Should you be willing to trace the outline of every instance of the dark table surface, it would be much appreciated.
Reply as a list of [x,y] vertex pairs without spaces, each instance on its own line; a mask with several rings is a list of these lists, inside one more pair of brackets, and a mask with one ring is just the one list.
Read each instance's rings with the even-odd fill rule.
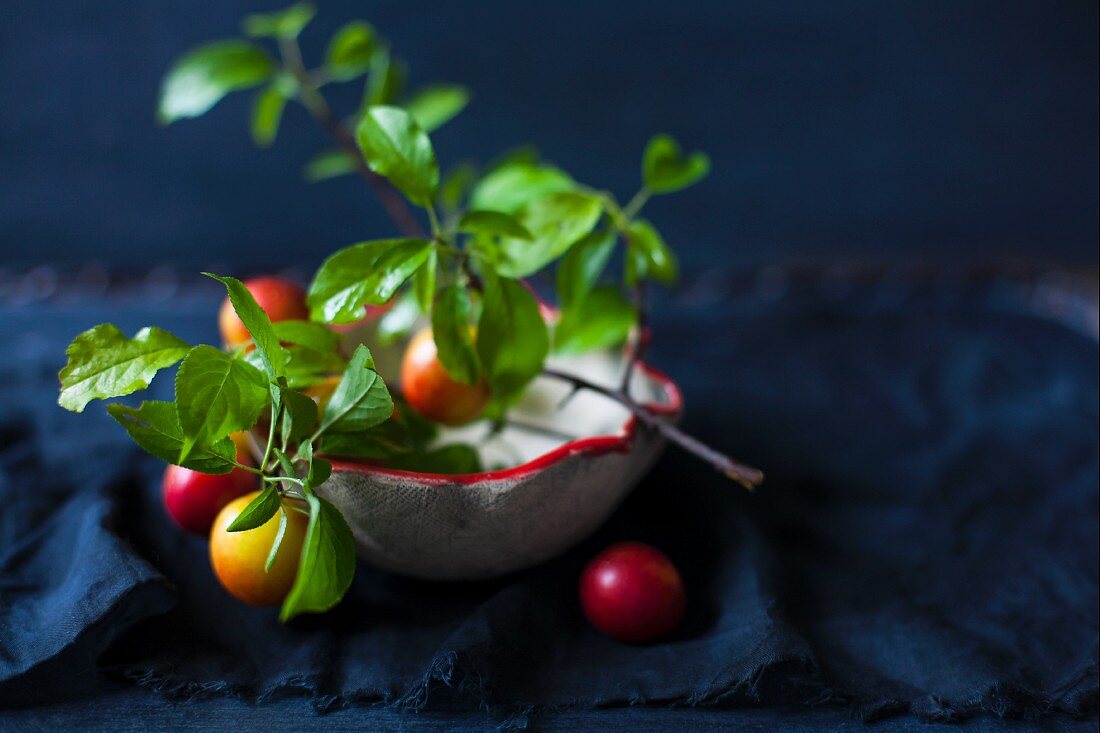
[[[1095,729],[1097,705],[1097,321],[1095,280],[1055,273],[773,268],[753,274],[710,272],[658,303],[652,361],[678,378],[686,393],[688,430],[768,470],[769,482],[756,496],[744,495],[683,455],[670,452],[598,535],[561,559],[501,581],[465,588],[408,582],[362,567],[345,604],[323,617],[280,628],[268,612],[244,609],[228,601],[210,579],[201,541],[171,531],[156,501],[158,466],[132,450],[97,410],[71,416],[52,404],[65,343],[78,331],[110,319],[127,331],[149,322],[168,327],[192,342],[214,339],[214,288],[166,285],[165,277],[56,287],[40,274],[0,293],[0,340],[10,346],[0,362],[0,704],[0,730],[218,730],[249,724],[271,730],[529,727],[552,729],[850,729],[872,721],[879,730]],[[623,646],[597,636],[580,618],[573,591],[577,569],[601,545],[629,537],[655,542],[679,563],[689,588],[689,615],[673,637],[646,647]]]

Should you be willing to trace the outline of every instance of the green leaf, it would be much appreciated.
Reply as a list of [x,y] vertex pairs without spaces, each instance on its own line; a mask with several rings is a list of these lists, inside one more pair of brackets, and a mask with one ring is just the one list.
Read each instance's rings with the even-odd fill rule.
[[575,243],[590,232],[597,225],[603,210],[603,201],[595,196],[574,192],[548,194],[532,201],[526,206],[520,216],[521,221],[533,236],[533,240],[507,237],[501,239],[498,244],[501,259],[496,268],[499,273],[508,277],[522,278],[533,274],[564,253]]
[[[286,350],[289,356],[286,366],[286,378],[287,386],[293,389],[300,389],[316,383],[319,379],[332,373],[342,371],[346,365],[346,361],[340,354],[333,351],[318,351],[311,348],[291,345]],[[250,364],[262,370],[262,363],[254,350],[241,357]]]
[[147,388],[158,371],[174,364],[186,354],[190,346],[171,333],[155,327],[146,327],[137,332],[133,338],[127,338],[114,324],[100,324],[76,337],[66,350],[67,362],[59,374],[61,388],[58,401],[59,405],[73,412],[82,412],[89,401],[123,396]]
[[522,144],[506,150],[490,161],[486,168],[486,172],[494,172],[506,166],[519,164],[538,165],[542,156],[537,147],[531,144]]
[[523,284],[515,280],[499,277],[488,271],[486,275],[482,314],[479,321],[477,339],[477,350],[496,399],[507,399],[517,394],[540,372],[549,349],[549,336],[536,299]]
[[555,167],[521,160],[500,166],[481,179],[471,192],[470,205],[472,209],[497,211],[511,214],[517,212],[532,200],[548,194],[571,191],[576,185],[568,174]]
[[466,384],[474,384],[479,380],[480,366],[477,352],[473,342],[471,321],[472,305],[468,291],[462,286],[452,285],[443,290],[432,312],[432,331],[439,359],[449,374],[457,380]]
[[386,106],[372,106],[366,111],[357,128],[357,141],[367,164],[373,171],[385,177],[415,204],[423,208],[430,207],[439,184],[439,169],[429,137],[408,112],[396,107]]
[[322,324],[310,321],[296,320],[284,320],[272,324],[275,335],[279,342],[301,346],[320,352],[331,352],[337,349],[341,340],[341,336]]
[[588,235],[568,250],[559,263],[556,276],[558,303],[564,310],[580,303],[595,286],[613,252],[616,242],[615,232],[596,231]]
[[653,137],[646,146],[643,158],[643,183],[653,193],[670,193],[689,187],[703,178],[709,173],[710,165],[709,157],[701,152],[694,152],[684,157],[677,141],[669,135],[660,134]]
[[320,450],[326,455],[330,456],[354,459],[376,459],[387,458],[401,452],[401,448],[387,441],[379,439],[369,433],[346,433],[333,432],[325,434]]
[[254,143],[260,147],[269,147],[275,140],[283,111],[287,100],[283,91],[278,84],[271,84],[256,95],[252,109],[251,132]]
[[[667,246],[657,230],[647,220],[639,219],[632,222],[626,235],[631,248],[644,255],[644,271],[637,273],[642,276],[650,276],[662,283],[670,285],[675,283],[678,278],[678,265],[675,255]],[[636,270],[641,263],[635,263]]]
[[318,417],[318,410],[317,403],[307,395],[289,388],[275,387],[279,392],[284,406],[284,411],[280,428],[280,434],[284,445],[296,444],[308,437],[317,425]]
[[457,165],[443,180],[440,187],[440,200],[445,210],[449,212],[455,212],[461,208],[467,193],[476,180],[477,176],[477,168],[471,163],[467,162]]
[[352,581],[355,569],[355,543],[350,529],[338,509],[326,500],[308,491],[306,498],[309,505],[310,515],[295,581],[281,608],[280,620],[285,621],[303,613],[319,613],[329,610],[341,599]]
[[330,41],[326,54],[326,67],[330,75],[337,81],[348,81],[361,75],[368,70],[377,45],[377,33],[372,26],[364,21],[359,20],[349,22],[337,30]]
[[287,356],[276,335],[268,315],[257,303],[250,292],[241,281],[231,277],[225,277],[210,273],[202,273],[226,286],[232,307],[248,331],[263,363],[265,371],[272,377],[284,376]]
[[381,344],[388,345],[410,334],[420,315],[421,311],[414,293],[409,292],[394,301],[394,303],[379,320],[377,335]]
[[276,560],[284,538],[288,520],[287,509],[280,504],[279,511],[279,524],[264,566],[265,573],[270,571]]
[[470,97],[469,90],[463,86],[447,84],[440,84],[427,87],[419,91],[403,105],[406,110],[426,132],[431,132],[440,127],[461,112],[468,104]]
[[457,227],[458,231],[474,234],[507,236],[514,238],[530,240],[534,238],[532,233],[514,216],[500,212],[487,210],[473,210],[465,213],[461,218]]
[[374,368],[374,363],[367,346],[360,345],[353,354],[343,375],[327,405],[321,418],[321,433],[330,429],[339,432],[348,433],[366,430],[387,421],[393,412],[393,403],[385,384]]
[[437,251],[433,247],[429,252],[424,264],[416,272],[414,278],[414,291],[420,309],[426,313],[430,313],[434,302],[437,283],[438,257]]
[[479,454],[474,447],[466,444],[451,444],[431,450],[398,455],[387,460],[385,465],[389,468],[439,474],[468,474],[481,472],[483,469]]
[[274,485],[269,485],[249,503],[225,530],[229,532],[235,532],[253,530],[267,523],[279,510],[281,506],[280,494]]
[[307,474],[307,485],[311,488],[315,488],[323,484],[331,476],[333,468],[330,462],[321,458],[312,456],[311,454],[309,460],[309,468]]
[[289,40],[297,38],[303,30],[316,15],[316,7],[311,2],[299,2],[282,10],[266,13],[249,14],[244,19],[242,27],[246,35],[253,37],[271,37]]
[[594,289],[580,302],[563,310],[554,331],[555,351],[561,353],[576,353],[608,347],[621,343],[626,339],[635,322],[635,312],[631,304],[624,299],[615,286],[602,286]]
[[318,270],[310,287],[307,298],[313,320],[329,323],[348,323],[360,320],[363,316],[363,306],[367,304],[380,305],[391,299],[398,289],[426,260],[433,247],[429,241],[418,239],[393,239],[359,243],[338,251],[326,259]]
[[313,156],[303,169],[303,175],[308,182],[313,183],[353,173],[356,171],[356,162],[354,158],[341,150],[327,150]]
[[181,461],[180,457],[185,438],[179,423],[177,408],[173,402],[146,401],[137,409],[121,404],[112,404],[107,406],[109,414],[122,425],[130,436],[141,448],[164,461],[197,471],[210,474],[225,474],[233,469],[236,456],[236,448],[232,440],[226,437],[207,445],[196,446],[185,460]]
[[230,92],[253,87],[271,79],[277,66],[260,46],[243,40],[231,39],[208,43],[192,50],[178,60],[169,71],[162,84],[158,108],[158,117],[163,125],[179,119],[197,117],[205,113]]
[[177,373],[175,385],[179,420],[185,439],[180,455],[181,460],[186,459],[195,445],[202,445],[219,439],[233,432],[249,429],[255,424],[262,410],[267,406],[268,394],[267,381],[262,373],[251,365],[212,346],[202,345],[193,348],[184,359]]
[[379,47],[372,55],[362,108],[364,114],[370,106],[392,104],[400,95],[404,87],[407,74],[407,69],[403,62],[392,57],[388,49]]

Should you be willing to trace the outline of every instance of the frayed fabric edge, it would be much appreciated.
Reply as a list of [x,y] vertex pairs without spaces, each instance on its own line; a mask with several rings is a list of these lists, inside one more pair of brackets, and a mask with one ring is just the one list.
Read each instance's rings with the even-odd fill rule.
[[[528,702],[493,703],[492,692],[476,665],[466,656],[453,651],[436,658],[422,677],[401,696],[351,690],[341,693],[322,693],[314,682],[298,674],[258,690],[247,685],[225,682],[198,682],[151,669],[131,669],[118,672],[124,679],[174,700],[196,701],[218,697],[231,697],[259,705],[294,696],[304,697],[318,716],[353,705],[379,706],[416,714],[427,710],[435,692],[445,688],[474,703],[471,709],[493,716],[500,730],[524,730],[534,718],[572,711],[642,706],[729,709],[770,706],[760,701],[757,688],[776,662],[758,665],[742,678],[700,693],[668,698],[649,698],[637,694],[628,699],[606,700],[595,699],[569,700],[553,704],[536,704]],[[816,668],[802,669],[803,680],[795,685],[796,698],[782,703],[795,709],[847,708],[854,718],[868,724],[909,714],[927,723],[960,723],[983,714],[1005,719],[1034,720],[1054,715],[1087,718],[1097,714],[1098,669],[1094,662],[1070,677],[1072,682],[1048,694],[1001,682],[966,700],[952,702],[931,694],[914,698],[859,701],[824,684]],[[798,664],[807,661],[799,658],[779,661]]]

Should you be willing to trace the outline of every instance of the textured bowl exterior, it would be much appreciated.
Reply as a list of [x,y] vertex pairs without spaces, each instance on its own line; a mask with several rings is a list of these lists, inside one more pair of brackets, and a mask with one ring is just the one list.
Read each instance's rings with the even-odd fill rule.
[[[517,467],[493,472],[450,476],[393,470],[335,461],[333,476],[317,490],[340,509],[352,529],[361,558],[381,568],[405,575],[434,580],[470,580],[497,576],[545,562],[586,538],[605,521],[657,459],[665,441],[656,432],[638,428],[631,417],[618,435],[591,436],[574,440]],[[681,409],[679,390],[666,376],[642,366],[647,377],[659,385],[666,398],[651,408],[675,420]]]

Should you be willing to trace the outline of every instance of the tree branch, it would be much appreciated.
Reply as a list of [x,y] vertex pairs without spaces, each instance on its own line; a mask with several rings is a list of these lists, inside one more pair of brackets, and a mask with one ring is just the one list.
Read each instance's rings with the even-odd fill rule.
[[296,45],[292,41],[279,44],[284,65],[299,83],[300,97],[303,104],[336,146],[342,150],[352,161],[356,171],[371,187],[390,218],[402,233],[409,237],[424,238],[425,232],[401,196],[385,178],[371,171],[366,164],[351,132],[336,117],[308,71],[301,62],[301,56]]
[[557,379],[571,384],[574,388],[590,390],[609,398],[630,410],[645,426],[658,432],[681,448],[714,467],[718,471],[741,484],[744,488],[751,491],[764,480],[764,474],[760,470],[737,461],[693,438],[668,421],[652,413],[622,391],[593,383],[581,377],[548,367],[543,369],[542,375]]

